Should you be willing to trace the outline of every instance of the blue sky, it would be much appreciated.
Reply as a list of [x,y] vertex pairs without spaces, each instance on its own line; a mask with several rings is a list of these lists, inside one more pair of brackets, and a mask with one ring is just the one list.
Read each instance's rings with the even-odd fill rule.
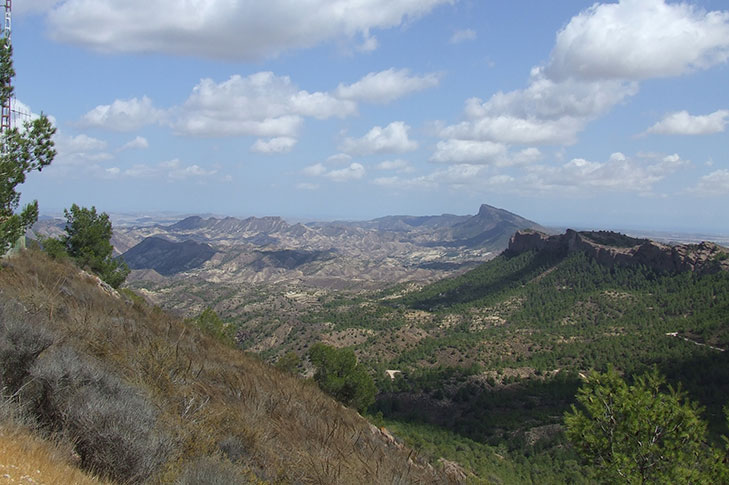
[[447,0],[196,0],[25,0],[14,4],[13,29],[18,107],[51,115],[57,124],[57,158],[49,168],[32,175],[21,189],[25,200],[38,199],[43,213],[55,212],[76,203],[111,212],[175,212],[249,216],[277,215],[300,219],[365,219],[391,214],[475,213],[482,202],[505,208],[544,224],[602,228],[729,232],[729,65],[729,11],[724,1],[668,2],[661,0],[624,0],[617,3]]

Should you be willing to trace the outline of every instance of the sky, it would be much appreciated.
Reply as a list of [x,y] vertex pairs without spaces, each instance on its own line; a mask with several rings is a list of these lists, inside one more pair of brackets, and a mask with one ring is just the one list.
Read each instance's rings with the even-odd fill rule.
[[381,0],[22,0],[14,2],[12,30],[17,110],[50,115],[57,128],[55,161],[20,187],[24,201],[38,199],[42,213],[57,213],[74,203],[112,213],[208,213],[237,216],[276,215],[295,220],[368,219],[388,215],[475,214],[482,203],[501,207],[545,225],[606,229],[639,229],[729,233],[729,5],[724,1],[625,0],[597,3],[587,1]]

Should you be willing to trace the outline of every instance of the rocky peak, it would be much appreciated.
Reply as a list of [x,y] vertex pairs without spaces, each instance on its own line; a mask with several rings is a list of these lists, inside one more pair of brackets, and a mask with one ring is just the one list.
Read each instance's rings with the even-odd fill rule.
[[566,255],[577,251],[581,251],[592,257],[601,264],[627,266],[644,265],[660,272],[676,273],[686,271],[694,271],[700,273],[711,273],[719,271],[729,271],[729,249],[710,242],[703,242],[699,244],[684,244],[673,246],[659,243],[645,239],[638,239],[615,232],[605,231],[579,232],[569,229],[564,234],[551,236],[537,231],[529,230],[517,231],[510,240],[506,255],[516,255],[529,251],[546,251]]
[[168,227],[169,230],[191,230],[198,229],[204,226],[206,222],[202,217],[198,216],[190,216]]

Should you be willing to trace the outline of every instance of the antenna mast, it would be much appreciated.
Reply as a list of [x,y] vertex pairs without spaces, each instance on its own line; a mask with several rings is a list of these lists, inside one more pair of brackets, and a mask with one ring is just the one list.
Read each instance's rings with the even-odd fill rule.
[[[2,111],[0,119],[0,131],[3,133],[7,132],[11,126],[11,112],[12,114],[11,96],[9,96],[4,101],[2,107]],[[12,19],[11,14],[12,0],[5,0],[5,11],[3,29],[2,34],[6,40],[8,49],[11,45],[11,33]]]

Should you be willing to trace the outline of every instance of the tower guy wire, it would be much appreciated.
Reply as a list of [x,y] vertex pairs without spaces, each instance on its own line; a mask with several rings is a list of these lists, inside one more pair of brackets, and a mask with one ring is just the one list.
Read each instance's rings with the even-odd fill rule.
[[[2,35],[6,40],[6,48],[10,48],[12,44],[12,0],[5,0],[4,13],[4,19]],[[12,125],[13,105],[12,96],[8,96],[4,101],[2,107],[2,112],[0,118],[0,132],[4,133],[10,129]],[[11,83],[10,79],[8,79],[8,83]]]

